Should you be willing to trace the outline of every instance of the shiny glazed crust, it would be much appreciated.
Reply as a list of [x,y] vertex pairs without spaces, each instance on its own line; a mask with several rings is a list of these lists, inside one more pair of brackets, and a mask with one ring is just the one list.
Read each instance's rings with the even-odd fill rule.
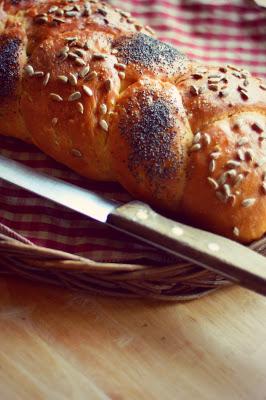
[[259,238],[266,233],[266,87],[262,80],[252,77],[247,71],[231,66],[205,66],[192,61],[176,49],[155,39],[151,29],[140,24],[128,14],[112,8],[103,2],[64,0],[57,1],[5,0],[0,7],[0,133],[31,142],[48,154],[88,178],[105,181],[118,181],[134,196],[200,226],[246,243]]

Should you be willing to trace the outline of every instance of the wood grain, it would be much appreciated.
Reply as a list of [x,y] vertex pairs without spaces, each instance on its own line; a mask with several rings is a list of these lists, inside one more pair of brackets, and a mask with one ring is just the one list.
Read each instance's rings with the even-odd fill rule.
[[266,318],[266,299],[245,290],[236,287],[220,291],[202,299],[187,303],[178,304],[139,300],[127,300],[93,297],[75,293],[66,290],[11,278],[0,278],[0,395],[2,400],[75,399],[110,399],[114,400],[135,399],[189,400],[194,399],[248,399],[259,400],[266,399]]

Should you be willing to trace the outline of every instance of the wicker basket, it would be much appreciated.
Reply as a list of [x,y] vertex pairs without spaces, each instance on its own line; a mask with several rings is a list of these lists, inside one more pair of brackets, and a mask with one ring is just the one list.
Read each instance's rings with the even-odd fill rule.
[[[81,290],[93,294],[98,294],[112,296],[137,297],[146,297],[167,300],[188,300],[198,298],[219,288],[230,285],[229,281],[222,277],[203,268],[179,260],[170,265],[151,265],[112,263],[101,263],[64,252],[33,245],[5,228],[5,234],[0,234],[0,273],[5,274],[13,274],[30,279],[66,287],[72,290]],[[255,242],[251,246],[254,250],[266,256],[266,238]]]

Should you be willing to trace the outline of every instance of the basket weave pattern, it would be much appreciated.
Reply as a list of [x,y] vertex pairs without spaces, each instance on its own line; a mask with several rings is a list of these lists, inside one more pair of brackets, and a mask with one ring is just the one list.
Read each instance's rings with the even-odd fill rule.
[[[200,297],[212,291],[230,284],[228,280],[205,269],[186,262],[179,261],[171,265],[153,265],[110,263],[101,263],[63,252],[21,242],[18,238],[14,238],[0,233],[0,270],[2,274],[15,274],[30,279],[66,287],[75,290],[82,290],[89,293],[113,296],[158,298],[164,300],[188,300]],[[266,256],[266,238],[251,244],[253,249]]]

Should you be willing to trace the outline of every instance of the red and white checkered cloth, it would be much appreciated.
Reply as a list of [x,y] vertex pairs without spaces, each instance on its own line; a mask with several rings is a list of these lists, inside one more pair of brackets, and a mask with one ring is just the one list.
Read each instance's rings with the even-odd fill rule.
[[[203,62],[213,62],[235,64],[248,69],[256,75],[266,78],[266,8],[258,7],[253,0],[218,0],[214,2],[205,0],[111,0],[110,3],[129,12],[156,30],[161,40],[171,43],[188,54],[192,58],[196,58]],[[114,232],[102,225],[92,221],[27,192],[5,183],[0,180],[0,231],[17,235],[6,229],[4,225],[24,237],[37,244],[85,256],[100,261],[137,260],[144,257],[152,260],[163,261],[164,255],[148,247],[139,244],[121,234]],[[24,144],[13,139],[0,137],[0,148],[1,154],[22,162],[31,167],[90,189],[103,193],[107,196],[125,201],[130,197],[117,185],[106,183],[89,182],[49,158],[32,146]]]

